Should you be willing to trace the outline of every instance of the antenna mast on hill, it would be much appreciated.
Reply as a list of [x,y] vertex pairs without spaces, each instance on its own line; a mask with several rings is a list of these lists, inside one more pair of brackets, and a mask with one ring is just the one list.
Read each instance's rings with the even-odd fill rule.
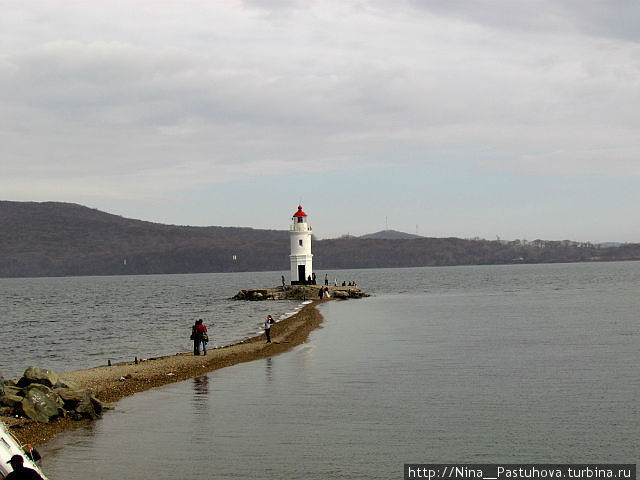
[[385,217],[385,230],[389,230],[388,225],[388,217]]

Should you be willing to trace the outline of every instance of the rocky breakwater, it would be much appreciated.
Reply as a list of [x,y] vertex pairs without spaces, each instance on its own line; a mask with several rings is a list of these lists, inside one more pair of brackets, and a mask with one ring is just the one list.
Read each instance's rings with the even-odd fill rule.
[[245,289],[241,290],[232,298],[235,300],[248,300],[252,301],[271,300],[316,300],[320,299],[320,288],[328,288],[329,296],[324,298],[342,299],[359,298],[370,296],[358,287],[350,286],[330,286],[326,287],[323,285],[294,285],[292,286],[281,286],[273,288],[255,289]]
[[60,418],[69,418],[75,420],[90,419],[94,420],[100,417],[105,405],[94,397],[91,390],[82,388],[69,381],[63,379],[55,372],[31,366],[26,369],[22,377],[17,380],[5,380],[0,372],[0,415],[7,417],[15,417],[26,418],[44,423],[48,423]]

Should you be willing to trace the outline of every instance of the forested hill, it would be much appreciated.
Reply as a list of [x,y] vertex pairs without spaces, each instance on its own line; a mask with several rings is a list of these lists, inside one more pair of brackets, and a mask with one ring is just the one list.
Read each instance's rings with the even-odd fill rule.
[[6,202],[0,202],[0,277],[31,276],[104,275],[163,273],[189,273],[229,271],[278,270],[287,265],[289,251],[288,232],[245,228],[173,226],[129,219],[74,204],[49,202],[41,203]]
[[[125,218],[74,204],[49,202],[41,203],[0,201],[0,277],[143,274],[289,270],[289,231],[226,227],[197,227],[166,225]],[[451,238],[425,238],[390,239],[346,237],[332,240],[313,240],[314,270],[321,271],[333,268],[361,268],[590,261],[640,260],[640,244],[628,244],[606,248],[566,241],[505,242]]]

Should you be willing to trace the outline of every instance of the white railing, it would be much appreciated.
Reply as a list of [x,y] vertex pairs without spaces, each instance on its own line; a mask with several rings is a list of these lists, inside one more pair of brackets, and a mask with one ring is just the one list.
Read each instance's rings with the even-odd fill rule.
[[311,226],[305,223],[299,223],[291,225],[290,226],[289,230],[292,231],[298,231],[302,232],[307,231],[312,231]]

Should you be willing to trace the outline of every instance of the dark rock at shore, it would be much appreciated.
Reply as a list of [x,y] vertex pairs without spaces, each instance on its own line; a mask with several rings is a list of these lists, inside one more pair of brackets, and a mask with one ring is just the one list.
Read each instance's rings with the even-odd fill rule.
[[60,378],[56,384],[54,389],[65,389],[78,390],[82,388],[77,385],[77,384],[71,381]]
[[47,423],[57,418],[66,416],[62,399],[46,385],[38,384],[34,383],[25,388],[25,395],[20,404],[14,407],[14,411],[19,414],[40,422]]
[[22,377],[18,382],[18,387],[24,388],[33,383],[44,385],[51,388],[55,386],[59,380],[58,374],[50,370],[42,369],[30,365],[25,371]]
[[5,380],[3,376],[1,370],[0,372],[0,397],[3,393],[4,395],[4,382]]
[[[319,290],[325,285],[293,285],[291,286],[281,286],[273,288],[255,289],[245,289],[241,290],[232,298],[236,300],[247,300],[251,301],[270,300],[314,300],[319,298]],[[328,286],[329,298],[347,299],[352,298],[360,298],[370,296],[356,286]]]
[[23,397],[24,395],[23,389],[20,388],[16,386],[10,385],[5,385],[5,388],[4,395],[14,395]]
[[5,392],[0,398],[0,405],[13,409],[21,403],[24,397],[16,394],[10,394]]
[[103,406],[101,402],[91,395],[90,390],[82,389],[61,388],[54,390],[64,402],[64,408],[68,411],[73,412],[73,418],[78,419],[87,418],[95,420],[101,416],[103,408]]
[[44,423],[48,423],[55,419],[69,416],[74,419],[79,420],[84,418],[95,419],[99,418],[106,407],[102,402],[95,398],[90,390],[81,388],[72,382],[60,378],[56,372],[40,369],[36,367],[29,367],[17,382],[2,380],[3,388],[0,394],[0,407],[11,414],[28,418]]

